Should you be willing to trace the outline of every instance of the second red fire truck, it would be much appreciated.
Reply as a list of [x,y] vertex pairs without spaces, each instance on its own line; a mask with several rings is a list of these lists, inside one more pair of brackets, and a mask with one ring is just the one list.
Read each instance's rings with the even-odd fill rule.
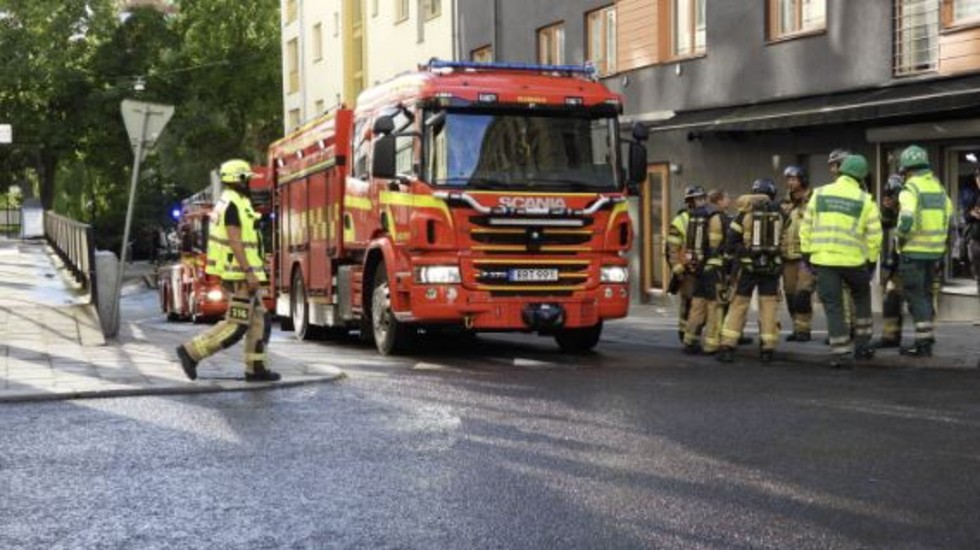
[[646,156],[644,145],[631,141],[624,159],[618,117],[622,110],[621,97],[607,90],[585,67],[433,61],[415,73],[407,74],[362,93],[353,109],[337,108],[270,146],[270,174],[275,190],[273,281],[277,313],[302,339],[322,330],[341,332],[357,329],[385,355],[408,347],[419,328],[452,327],[465,331],[521,331],[553,336],[564,351],[585,351],[598,344],[604,320],[625,317],[629,302],[627,254],[634,238],[626,198],[627,185],[645,178]]

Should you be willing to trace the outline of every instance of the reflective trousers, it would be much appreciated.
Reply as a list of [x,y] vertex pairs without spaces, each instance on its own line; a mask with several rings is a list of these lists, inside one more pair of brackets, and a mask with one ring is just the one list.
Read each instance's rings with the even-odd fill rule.
[[698,277],[688,314],[684,339],[684,344],[690,346],[697,344],[701,339],[701,348],[708,353],[712,353],[718,350],[720,343],[720,334],[723,317],[723,306],[720,302],[718,297],[721,278],[718,268],[706,268]]
[[[855,343],[860,347],[868,347],[872,334],[873,323],[871,307],[870,276],[865,267],[831,267],[819,266],[817,270],[817,291],[826,313],[831,350],[831,354],[840,355],[853,353]],[[851,327],[846,323],[844,301],[849,289],[853,304],[854,321]],[[854,334],[854,342],[851,336],[852,330]]]
[[931,343],[935,340],[933,324],[934,313],[933,298],[933,282],[936,276],[936,260],[918,260],[903,256],[899,265],[899,275],[902,281],[902,286],[908,305],[909,310],[915,324],[915,344],[922,344]]
[[246,339],[244,356],[246,373],[253,374],[266,368],[266,351],[271,332],[271,317],[266,310],[259,294],[251,294],[244,282],[226,283],[225,287],[233,296],[247,300],[252,300],[252,307],[247,319],[233,320],[230,307],[223,320],[183,345],[192,359],[199,362],[223,349],[230,347],[242,339]]
[[749,272],[743,269],[738,281],[735,294],[725,318],[721,336],[721,346],[725,348],[735,348],[744,329],[753,292],[758,288],[759,302],[759,315],[761,350],[774,350],[778,341],[778,309],[779,275],[766,275]]
[[783,287],[788,310],[793,322],[793,330],[797,333],[810,333],[812,316],[812,295],[814,290],[815,280],[813,273],[805,267],[803,260],[784,260],[783,267]]
[[678,308],[678,331],[682,334],[686,331],[688,315],[690,310],[693,295],[697,285],[697,279],[695,275],[686,272],[682,277],[682,280],[678,290],[677,295],[679,301]]

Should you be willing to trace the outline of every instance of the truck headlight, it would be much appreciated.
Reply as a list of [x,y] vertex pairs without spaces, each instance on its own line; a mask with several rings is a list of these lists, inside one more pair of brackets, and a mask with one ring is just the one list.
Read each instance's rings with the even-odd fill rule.
[[461,282],[461,276],[459,266],[435,265],[433,266],[420,266],[415,269],[415,278],[418,283],[423,284],[457,284]]
[[216,302],[223,300],[224,295],[223,291],[218,289],[214,289],[207,292],[206,297],[207,301]]
[[602,266],[600,272],[600,279],[601,283],[607,283],[620,284],[627,283],[629,279],[629,271],[627,267],[621,266]]

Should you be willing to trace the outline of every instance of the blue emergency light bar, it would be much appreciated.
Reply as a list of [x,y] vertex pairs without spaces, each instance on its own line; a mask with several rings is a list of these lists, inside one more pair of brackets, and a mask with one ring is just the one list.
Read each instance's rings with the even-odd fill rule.
[[495,70],[518,71],[542,73],[553,72],[583,75],[592,78],[597,74],[593,65],[551,65],[514,62],[482,62],[460,61],[449,61],[437,59],[431,59],[427,65],[428,70],[441,69],[486,70]]

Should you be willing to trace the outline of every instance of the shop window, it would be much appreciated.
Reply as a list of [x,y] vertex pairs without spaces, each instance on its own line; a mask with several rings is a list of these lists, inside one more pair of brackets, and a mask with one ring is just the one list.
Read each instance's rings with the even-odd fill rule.
[[769,19],[769,39],[778,40],[792,37],[796,35],[808,34],[826,30],[826,0],[770,0],[768,13]]
[[939,3],[935,0],[896,0],[895,15],[895,31],[894,72],[896,76],[904,76],[927,72],[936,71],[938,64],[939,13]]
[[616,13],[615,6],[610,6],[586,14],[586,29],[587,59],[593,64],[600,75],[606,75],[616,72]]
[[537,31],[538,55],[538,62],[542,64],[559,65],[564,64],[564,25],[561,23],[542,28]]
[[670,52],[672,57],[690,57],[704,54],[706,50],[706,37],[705,0],[670,0],[667,5],[669,10],[670,34]]

